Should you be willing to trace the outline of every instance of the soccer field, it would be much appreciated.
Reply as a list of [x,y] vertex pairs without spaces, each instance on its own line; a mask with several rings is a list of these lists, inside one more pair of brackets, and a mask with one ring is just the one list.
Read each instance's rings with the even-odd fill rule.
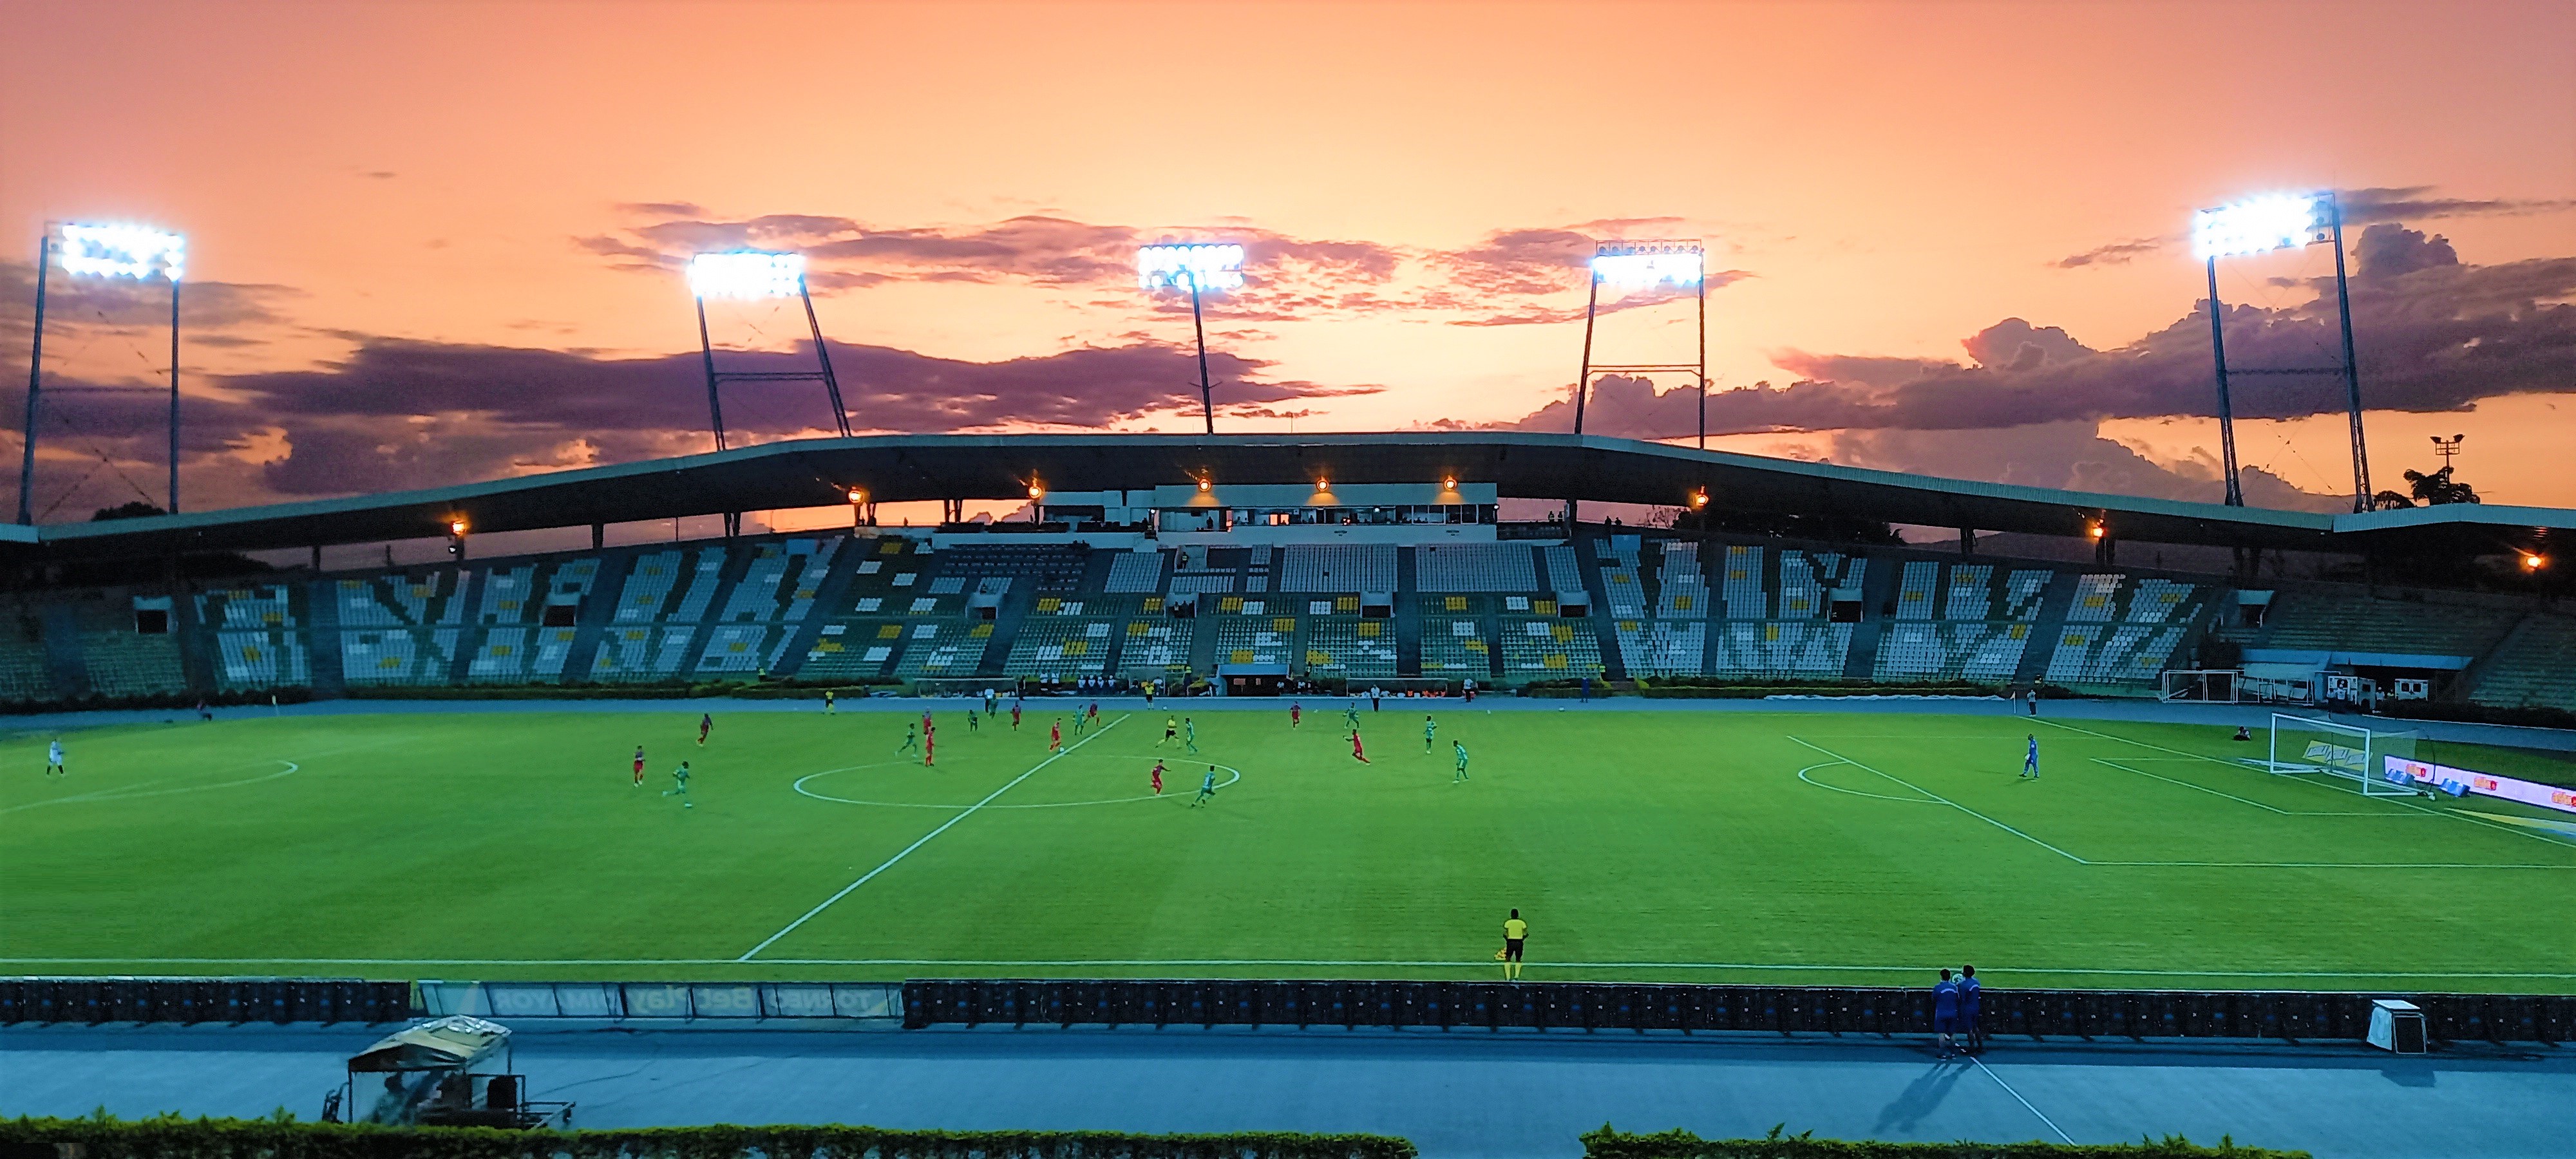
[[[1488,977],[1508,907],[1530,920],[1528,978],[1918,984],[1929,967],[1973,962],[1997,984],[2570,992],[2576,980],[2576,842],[2495,801],[2363,797],[2350,786],[2256,772],[2224,728],[1945,715],[1437,708],[1438,742],[1425,753],[1420,702],[1362,715],[1370,765],[1353,761],[1338,702],[1316,703],[1293,731],[1284,710],[1193,711],[1201,756],[1161,741],[1166,708],[1114,713],[1050,757],[1047,726],[1070,707],[1034,701],[1025,726],[968,729],[962,706],[940,710],[936,769],[900,753],[906,712],[724,712],[700,749],[694,713],[442,713],[264,718],[69,733],[70,775],[44,777],[44,735],[0,744],[0,973],[623,979],[998,976]],[[2537,757],[2447,745],[2439,759],[2525,775]],[[2026,733],[2042,742],[2043,776],[2018,779]],[[1211,764],[1223,786],[1205,809],[1188,806]],[[687,801],[664,794],[681,759],[694,766]],[[1472,780],[1453,781],[1451,741],[1470,747]],[[649,751],[645,786],[629,783],[635,745]],[[1170,764],[1160,799],[1146,785],[1157,758]]]

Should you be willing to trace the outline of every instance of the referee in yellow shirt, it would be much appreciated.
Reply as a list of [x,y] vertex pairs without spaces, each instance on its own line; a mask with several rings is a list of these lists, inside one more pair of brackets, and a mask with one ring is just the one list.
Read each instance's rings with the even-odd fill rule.
[[1517,908],[1512,908],[1503,926],[1504,938],[1503,962],[1506,981],[1519,981],[1521,972],[1524,945],[1529,926],[1521,917]]

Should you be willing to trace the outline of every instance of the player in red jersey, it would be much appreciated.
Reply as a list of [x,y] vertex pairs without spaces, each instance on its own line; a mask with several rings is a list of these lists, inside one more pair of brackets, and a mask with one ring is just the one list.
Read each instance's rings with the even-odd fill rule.
[[1299,727],[1302,719],[1302,710],[1300,704],[1292,703],[1290,714],[1292,729]]
[[1012,728],[1016,731],[1021,726],[1022,706],[1016,702],[1012,705],[1011,713]]
[[1351,735],[1354,759],[1362,763],[1372,763],[1365,757],[1360,734],[1355,728]]
[[712,713],[702,714],[698,743],[701,747],[705,744],[712,730]]
[[635,751],[633,759],[633,786],[640,787],[644,783],[646,760],[644,747],[639,745]]
[[1151,782],[1153,794],[1159,797],[1163,792],[1163,774],[1166,766],[1159,759],[1151,771]]
[[1062,740],[1061,719],[1050,725],[1050,753],[1062,752]]

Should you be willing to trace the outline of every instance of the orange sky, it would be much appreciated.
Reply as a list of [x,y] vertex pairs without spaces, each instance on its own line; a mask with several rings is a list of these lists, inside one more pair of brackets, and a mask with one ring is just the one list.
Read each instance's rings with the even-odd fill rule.
[[[190,390],[222,391],[216,374],[298,369],[344,356],[359,335],[650,356],[688,350],[696,334],[677,281],[621,268],[579,238],[629,238],[654,219],[635,203],[690,203],[709,221],[807,213],[886,229],[969,229],[1025,214],[1199,237],[1232,225],[1294,237],[1450,253],[1500,232],[1663,217],[1745,276],[1711,292],[1710,362],[1719,388],[1795,379],[1774,360],[1798,352],[1965,360],[1960,340],[2011,316],[2111,349],[2182,319],[2202,293],[2200,266],[2176,251],[2068,270],[2052,263],[2103,244],[2176,232],[2193,208],[2273,188],[2434,188],[2433,196],[2528,203],[2576,198],[2576,7],[2564,3],[2300,4],[1043,5],[849,4],[83,4],[0,8],[0,41],[18,48],[0,86],[0,217],[29,258],[43,221],[126,217],[188,232],[192,279],[269,286],[263,319],[189,351]],[[1300,430],[1514,421],[1563,393],[1578,355],[1580,323],[1469,326],[1416,298],[1245,322],[1214,306],[1212,342],[1269,363],[1268,378],[1378,391],[1306,400]],[[829,337],[981,362],[1142,341],[1185,342],[1186,317],[1098,287],[900,277],[817,301]],[[2454,414],[2371,417],[2382,477],[2423,461],[2424,432],[2470,434],[2461,471],[2494,501],[2576,505],[2576,475],[2542,450],[2576,434],[2576,395],[2525,394]],[[2576,256],[2576,213],[2563,208],[2409,223],[2445,235],[2468,266]],[[2245,458],[2310,491],[2343,485],[2339,423],[2309,420],[2244,433]],[[2213,439],[2212,423],[2114,420],[2100,431],[2159,462],[2186,460]],[[2274,305],[2304,297],[2261,278],[2331,260],[2322,249],[2228,269],[2229,300]],[[1616,316],[1622,350],[1689,341],[1677,309]],[[130,351],[66,343],[48,371],[111,377],[135,368]],[[210,479],[277,452],[287,430],[190,466]],[[1822,434],[1735,437],[1727,444],[1829,453]],[[1571,269],[1554,308],[1580,307],[1580,273]]]

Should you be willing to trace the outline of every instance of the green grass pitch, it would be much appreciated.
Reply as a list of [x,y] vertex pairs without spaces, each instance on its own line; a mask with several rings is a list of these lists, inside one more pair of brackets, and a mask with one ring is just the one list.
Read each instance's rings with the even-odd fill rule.
[[[475,713],[284,717],[71,732],[69,776],[44,776],[44,734],[0,742],[0,973],[620,979],[1007,976],[1490,977],[1507,907],[1531,922],[1529,978],[1920,984],[1928,967],[1973,962],[1997,984],[2568,992],[2576,987],[2576,842],[2491,801],[2387,799],[2231,764],[2262,746],[2230,743],[2227,728],[1941,715],[1436,708],[1438,743],[1425,754],[1419,703],[1363,715],[1370,765],[1352,760],[1338,702],[1317,702],[1292,732],[1284,710],[1193,711],[1202,757],[1160,745],[1166,710],[1113,713],[1050,760],[1045,732],[1065,707],[1036,701],[1025,725],[967,729],[963,708],[940,711],[936,769],[899,753],[906,713],[719,713],[712,742],[695,744],[695,713]],[[2528,756],[2449,745],[2440,760],[2530,775]],[[2025,734],[2042,740],[2043,777],[2017,779]],[[1225,784],[1208,808],[1187,807],[1210,763]],[[663,794],[680,759],[695,766],[688,801]],[[1471,781],[1453,784],[1451,740],[1471,747]],[[629,755],[648,748],[646,785],[630,785]],[[1162,799],[1146,787],[1155,760],[1169,762]]]

